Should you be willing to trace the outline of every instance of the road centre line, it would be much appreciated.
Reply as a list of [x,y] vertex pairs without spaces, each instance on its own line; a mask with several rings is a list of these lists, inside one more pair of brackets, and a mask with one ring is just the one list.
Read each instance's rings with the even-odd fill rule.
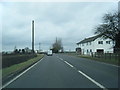
[[65,61],[63,59],[57,56],[56,55],[57,58],[63,61]]
[[13,82],[21,76],[32,68],[36,65],[43,60],[43,58],[28,68],[17,76],[4,85],[1,87],[4,88]]
[[69,63],[66,61],[64,61],[65,63],[69,65],[69,66],[73,68],[74,66]]
[[79,69],[78,72],[84,76],[95,84],[101,88],[104,88],[102,89],[107,90],[107,88],[106,88],[102,85],[90,77],[81,71]]
[[[104,90],[109,90],[101,84],[96,81],[86,74],[81,71],[76,69],[77,71],[85,77],[96,85]],[[61,59],[67,64],[71,67],[73,68],[74,66],[69,63],[61,58],[59,57],[57,58]]]
[[59,59],[63,61],[68,65],[73,68],[74,66],[69,63],[61,58],[57,56]]
[[55,57],[60,58],[58,56]]
[[62,57],[61,59],[60,57],[59,59],[63,61]]

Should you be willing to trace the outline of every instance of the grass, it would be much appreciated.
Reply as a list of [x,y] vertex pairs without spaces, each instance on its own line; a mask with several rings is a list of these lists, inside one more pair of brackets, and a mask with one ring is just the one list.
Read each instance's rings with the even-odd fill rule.
[[37,56],[36,54],[10,54],[8,55],[2,55],[2,68],[6,68],[11,66],[17,64],[24,62]]
[[113,59],[115,58],[111,59],[107,58],[109,59],[102,58],[98,58],[89,56],[84,56],[80,55],[82,56],[79,55],[78,57],[85,58],[92,60],[99,61],[99,62],[103,62],[111,64],[118,65],[119,61],[118,59]]
[[119,65],[119,59],[111,58],[112,59],[106,58],[107,59],[103,58],[92,57],[90,56],[81,55],[74,53],[65,53],[68,55],[74,56],[82,58],[86,58],[90,60],[95,60],[96,61],[103,62],[116,65]]
[[13,65],[9,67],[2,69],[2,76],[3,78],[7,76],[16,72],[16,71],[23,70],[25,68],[38,61],[44,56],[42,53],[41,55],[37,55],[37,57],[35,57],[25,62]]

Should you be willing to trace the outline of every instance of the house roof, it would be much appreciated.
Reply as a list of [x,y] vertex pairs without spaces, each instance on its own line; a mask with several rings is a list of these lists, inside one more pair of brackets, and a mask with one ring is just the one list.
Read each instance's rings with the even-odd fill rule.
[[93,41],[102,35],[97,35],[92,37],[86,38],[83,40],[77,43],[78,44],[86,43],[89,42]]

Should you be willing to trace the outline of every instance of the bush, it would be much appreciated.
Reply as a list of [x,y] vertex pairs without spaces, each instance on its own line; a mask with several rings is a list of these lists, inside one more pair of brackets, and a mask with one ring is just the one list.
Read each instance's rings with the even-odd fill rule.
[[21,63],[26,61],[37,56],[36,54],[28,54],[18,55],[20,54],[16,55],[11,55],[13,54],[9,55],[2,55],[2,68],[5,68],[11,66],[15,64]]

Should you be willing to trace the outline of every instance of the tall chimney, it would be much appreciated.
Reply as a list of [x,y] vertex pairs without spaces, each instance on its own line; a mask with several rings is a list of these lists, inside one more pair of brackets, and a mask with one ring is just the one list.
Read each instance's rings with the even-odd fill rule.
[[34,20],[32,20],[32,53],[34,53]]

